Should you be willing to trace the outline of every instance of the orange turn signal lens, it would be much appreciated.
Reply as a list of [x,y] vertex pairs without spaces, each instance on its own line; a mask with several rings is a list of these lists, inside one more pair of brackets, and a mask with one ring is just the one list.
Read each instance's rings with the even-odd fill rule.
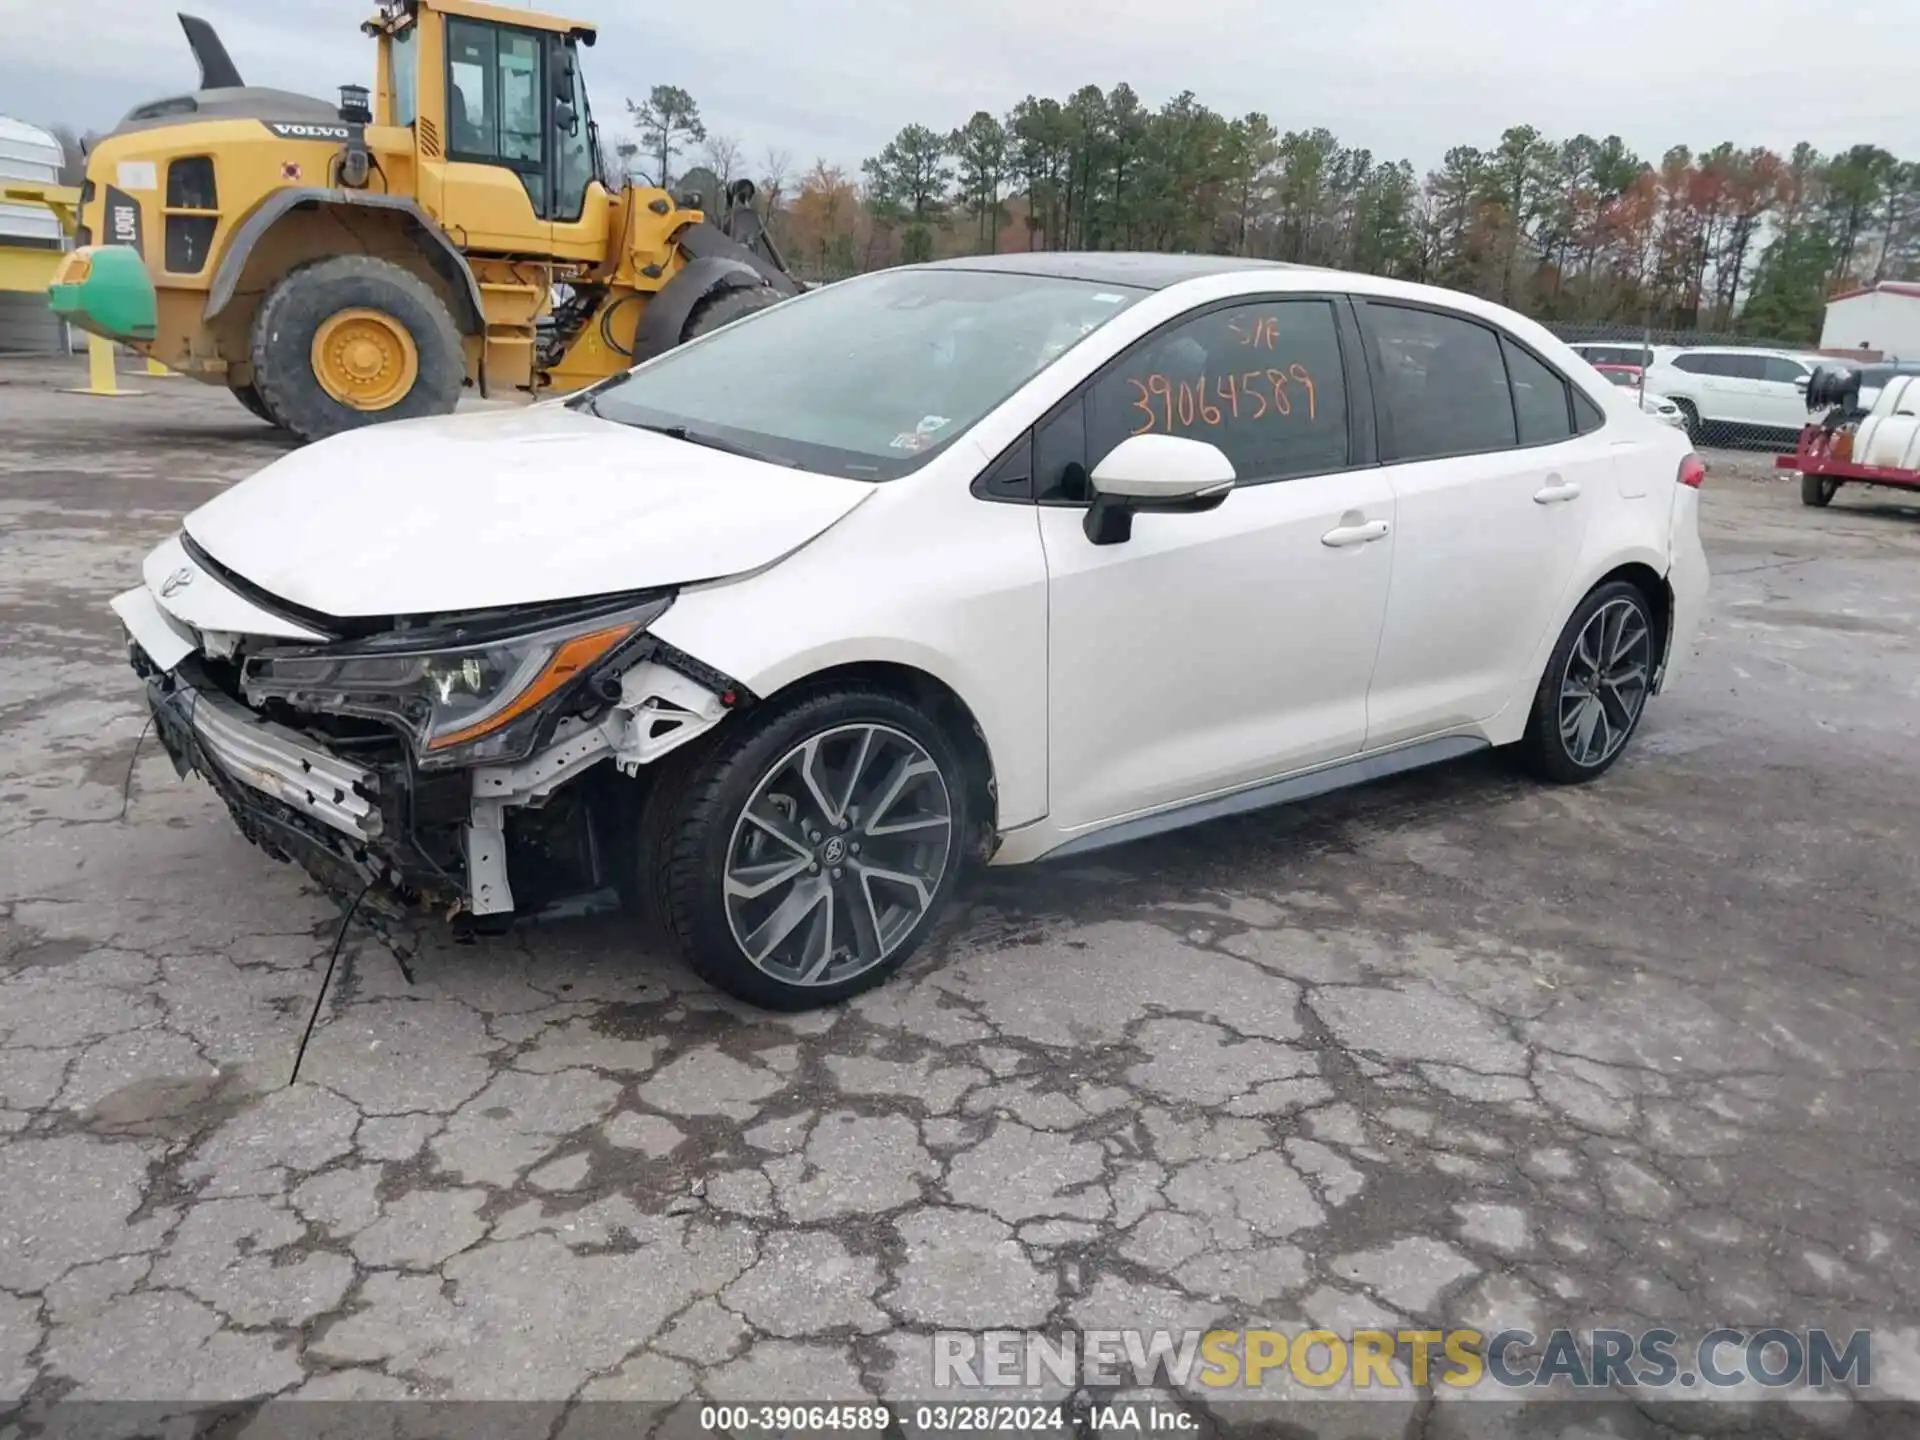
[[500,728],[529,711],[604,657],[619,644],[635,633],[639,625],[628,623],[572,637],[561,644],[535,678],[508,705],[467,727],[436,737],[429,742],[427,748],[435,751],[466,743]]

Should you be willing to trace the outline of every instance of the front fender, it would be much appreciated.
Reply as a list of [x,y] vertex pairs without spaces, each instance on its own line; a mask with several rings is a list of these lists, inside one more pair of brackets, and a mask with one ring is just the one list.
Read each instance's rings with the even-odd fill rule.
[[454,300],[453,319],[464,335],[484,334],[485,310],[478,282],[462,253],[443,229],[412,198],[336,188],[298,187],[275,190],[243,220],[233,232],[211,282],[202,318],[211,323],[233,299],[250,254],[278,220],[297,209],[334,206],[379,211],[401,216],[407,234],[448,286]]

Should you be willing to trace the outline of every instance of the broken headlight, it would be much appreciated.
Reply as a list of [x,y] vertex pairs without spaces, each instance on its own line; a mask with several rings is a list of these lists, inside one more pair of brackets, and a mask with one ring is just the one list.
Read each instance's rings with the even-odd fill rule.
[[551,703],[604,662],[668,608],[670,596],[523,633],[451,644],[399,633],[351,646],[262,654],[247,660],[242,687],[250,704],[278,700],[301,710],[379,720],[394,726],[411,740],[417,764],[424,770],[482,763],[514,763],[531,753]]

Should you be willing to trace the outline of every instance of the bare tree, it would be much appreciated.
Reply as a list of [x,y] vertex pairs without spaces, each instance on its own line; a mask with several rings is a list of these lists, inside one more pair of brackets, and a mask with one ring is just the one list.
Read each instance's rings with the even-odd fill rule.
[[608,172],[605,178],[610,189],[622,187],[632,182],[635,161],[639,155],[639,145],[631,135],[623,132],[613,132],[602,141],[603,166]]
[[780,211],[783,203],[785,182],[793,164],[790,152],[770,145],[766,150],[761,165],[763,178],[760,182],[760,193],[757,198],[761,201],[763,216],[769,224]]
[[720,192],[724,194],[742,167],[744,155],[735,137],[715,132],[708,135],[702,149],[702,160],[718,179]]

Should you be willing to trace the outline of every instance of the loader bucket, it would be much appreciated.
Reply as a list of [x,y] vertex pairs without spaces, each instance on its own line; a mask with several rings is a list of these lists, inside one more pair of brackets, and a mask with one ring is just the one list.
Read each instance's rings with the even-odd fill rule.
[[141,257],[128,246],[85,246],[66,254],[58,265],[49,286],[49,306],[57,316],[85,331],[124,343],[153,340],[156,334],[157,314],[155,290]]

